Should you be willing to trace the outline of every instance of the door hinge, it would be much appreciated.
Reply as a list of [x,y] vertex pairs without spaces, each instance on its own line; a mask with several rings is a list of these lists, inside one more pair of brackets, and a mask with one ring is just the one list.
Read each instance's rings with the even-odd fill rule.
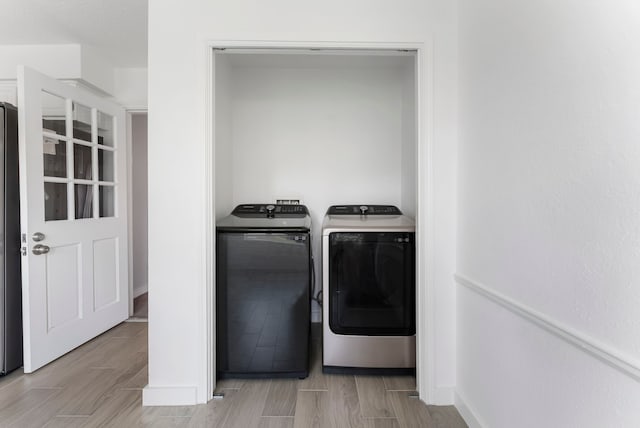
[[27,248],[26,246],[22,246],[20,250],[20,252],[22,256],[26,256],[27,254]]

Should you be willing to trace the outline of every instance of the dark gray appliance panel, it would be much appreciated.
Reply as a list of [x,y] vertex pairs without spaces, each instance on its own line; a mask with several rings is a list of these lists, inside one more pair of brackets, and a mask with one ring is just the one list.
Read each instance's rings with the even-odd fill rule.
[[217,236],[216,314],[217,328],[217,367],[218,377],[269,377],[273,376],[304,377],[308,376],[308,356],[310,317],[310,236],[308,232],[219,232]]

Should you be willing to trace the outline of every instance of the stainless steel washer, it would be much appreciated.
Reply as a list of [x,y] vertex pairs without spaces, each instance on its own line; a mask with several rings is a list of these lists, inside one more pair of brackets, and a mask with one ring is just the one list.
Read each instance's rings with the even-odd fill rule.
[[383,372],[406,373],[415,371],[415,266],[415,223],[395,206],[383,205],[343,205],[330,207],[324,220],[322,229],[323,293],[323,371],[328,372]]

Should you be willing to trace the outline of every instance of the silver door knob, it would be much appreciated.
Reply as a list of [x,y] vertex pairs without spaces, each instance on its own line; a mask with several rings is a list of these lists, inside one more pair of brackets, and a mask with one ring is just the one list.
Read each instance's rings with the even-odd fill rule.
[[40,244],[36,244],[32,249],[32,253],[35,255],[39,255],[46,254],[50,251],[50,247],[45,245]]
[[45,235],[43,233],[39,232],[35,232],[32,236],[33,241],[38,242],[42,241],[45,239]]

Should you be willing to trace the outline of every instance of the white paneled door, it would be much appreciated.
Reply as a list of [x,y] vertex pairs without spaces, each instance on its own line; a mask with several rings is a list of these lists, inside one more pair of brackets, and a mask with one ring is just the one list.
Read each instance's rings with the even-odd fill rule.
[[125,111],[117,105],[80,88],[64,84],[25,67],[18,69],[18,92],[21,206],[24,343],[24,371],[32,372],[126,319],[128,315],[128,287]]

